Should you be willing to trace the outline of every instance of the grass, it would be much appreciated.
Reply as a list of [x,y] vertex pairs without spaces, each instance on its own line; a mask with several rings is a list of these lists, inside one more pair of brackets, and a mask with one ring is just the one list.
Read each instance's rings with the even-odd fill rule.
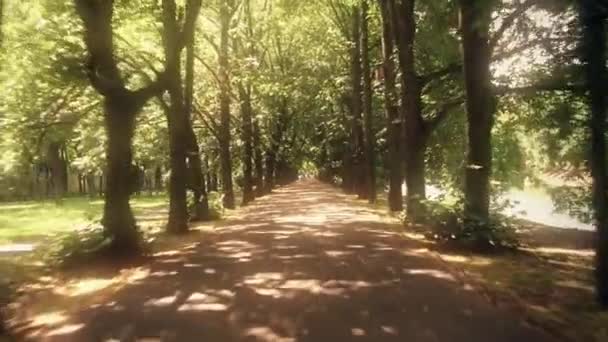
[[[402,232],[406,238],[418,240],[428,246],[425,252],[439,257],[450,270],[460,278],[462,282],[470,285],[485,296],[495,305],[515,312],[534,325],[542,328],[561,340],[571,341],[608,342],[608,312],[602,312],[595,301],[593,271],[594,265],[593,240],[594,232],[570,229],[562,229],[520,220],[517,223],[520,238],[524,245],[521,250],[514,252],[480,255],[447,247],[407,230],[398,219],[398,214],[389,214],[396,224],[396,229]],[[379,196],[379,202],[367,207],[386,213],[386,196]]]
[[[103,207],[103,200],[83,197],[74,197],[57,200],[18,202],[0,203],[0,245],[15,243],[36,243],[48,238],[67,233],[92,221],[100,219]],[[137,196],[130,201],[135,214],[140,215],[147,210],[166,208],[167,200],[165,196]]]

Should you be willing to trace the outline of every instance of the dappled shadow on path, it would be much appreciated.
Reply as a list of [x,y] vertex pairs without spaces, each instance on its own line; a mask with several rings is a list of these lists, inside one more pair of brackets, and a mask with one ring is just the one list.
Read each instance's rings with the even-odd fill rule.
[[33,340],[52,341],[382,341],[548,341],[546,336],[521,324],[517,318],[493,308],[466,285],[461,283],[436,260],[423,253],[425,247],[422,243],[405,239],[396,233],[394,225],[384,219],[373,210],[357,204],[328,186],[312,181],[305,181],[286,187],[242,210],[241,215],[221,223],[201,240],[178,249],[158,253],[151,263],[139,269],[139,276],[129,279],[128,285],[101,299],[91,307],[57,313],[55,321],[25,330]]

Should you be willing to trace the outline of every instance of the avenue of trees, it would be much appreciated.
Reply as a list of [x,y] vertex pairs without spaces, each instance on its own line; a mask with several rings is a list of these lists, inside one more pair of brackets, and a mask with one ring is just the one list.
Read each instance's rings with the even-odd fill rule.
[[323,180],[339,184],[345,191],[373,203],[387,197],[390,211],[404,211],[408,224],[429,223],[436,213],[426,194],[430,184],[450,195],[456,213],[449,236],[471,236],[485,244],[496,244],[502,226],[496,222],[501,191],[528,182],[543,184],[543,174],[557,174],[580,185],[556,188],[557,206],[597,223],[597,291],[599,303],[608,308],[608,210],[605,136],[607,71],[606,56],[608,4],[601,0],[425,0],[221,0],[63,1],[44,0],[31,2],[0,2],[2,20],[0,86],[0,200],[58,198],[75,193],[105,198],[102,225],[115,255],[141,254],[140,234],[128,200],[137,192],[169,192],[168,233],[187,233],[189,220],[210,220],[209,193],[220,192],[224,208],[244,205],[305,173],[315,173]]

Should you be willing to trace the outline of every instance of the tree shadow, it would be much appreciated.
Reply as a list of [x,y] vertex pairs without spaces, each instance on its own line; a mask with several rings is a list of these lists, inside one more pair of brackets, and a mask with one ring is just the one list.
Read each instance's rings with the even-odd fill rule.
[[[164,341],[481,341],[546,340],[544,335],[522,326],[516,318],[494,309],[444,268],[437,260],[416,252],[425,246],[416,241],[400,238],[392,225],[347,203],[346,197],[317,182],[287,187],[245,209],[239,217],[221,222],[200,241],[156,253],[151,262],[139,268],[137,276],[124,278],[121,286],[99,298],[91,306],[60,310],[42,320],[38,317],[28,317],[17,330],[34,340],[58,341]],[[80,298],[86,294],[82,291],[64,292],[61,299]]]

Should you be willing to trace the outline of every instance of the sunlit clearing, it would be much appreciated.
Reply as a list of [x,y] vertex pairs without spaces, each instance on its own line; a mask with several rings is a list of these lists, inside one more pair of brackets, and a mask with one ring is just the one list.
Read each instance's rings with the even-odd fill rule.
[[381,328],[384,333],[391,335],[398,335],[398,329],[392,326],[382,326]]
[[348,245],[345,247],[352,249],[363,249],[366,247],[363,245]]
[[334,258],[346,256],[354,254],[354,252],[352,251],[325,251],[325,255],[326,254],[330,257],[334,257]]
[[427,275],[435,278],[447,280],[451,281],[455,281],[456,279],[450,274],[443,271],[430,269],[405,269],[404,268],[403,273],[411,275]]
[[429,250],[426,248],[421,248],[417,249],[408,249],[401,252],[403,255],[408,256],[419,256],[424,255],[429,253]]
[[595,292],[593,286],[574,280],[563,280],[561,281],[557,281],[556,284],[558,286],[568,288],[581,290],[586,291],[591,293]]
[[8,244],[10,245],[6,245],[0,246],[0,253],[18,253],[29,252],[33,251],[36,246],[35,244]]
[[144,303],[145,308],[146,307],[163,307],[170,306],[176,302],[179,292],[174,295],[155,299],[151,299]]
[[354,336],[365,336],[366,334],[365,330],[358,328],[352,328],[351,330],[351,334]]
[[220,303],[219,304],[220,298],[197,292],[190,295],[184,304],[179,307],[178,310],[179,312],[190,311],[225,311],[229,308],[226,304]]
[[246,277],[244,281],[245,284],[252,285],[257,285],[266,283],[270,281],[275,281],[282,280],[283,278],[283,274],[279,273],[274,273],[271,272],[267,273],[257,273],[251,276]]
[[104,289],[116,283],[116,279],[98,279],[91,278],[80,280],[74,283],[71,283],[66,286],[56,288],[54,292],[60,295],[67,296],[78,296],[90,294]]
[[256,341],[261,342],[293,342],[297,341],[293,338],[287,337],[282,337],[273,331],[270,327],[261,326],[259,327],[253,327],[248,329],[244,332],[243,337],[251,338],[252,336]]
[[590,250],[579,250],[562,248],[542,247],[537,248],[525,249],[526,250],[547,254],[567,254],[579,256],[584,257],[594,257],[594,251]]
[[49,337],[55,336],[68,335],[76,332],[82,329],[86,325],[82,324],[70,324],[52,330],[47,333],[46,336]]
[[66,316],[64,311],[54,311],[56,312],[51,312],[38,315],[32,318],[31,326],[36,326],[42,326],[40,325],[49,326],[56,325],[67,321],[68,317]]
[[441,254],[441,259],[448,262],[454,263],[458,263],[476,266],[486,266],[492,264],[493,260],[489,258],[475,257],[470,257],[459,255],[455,255]]
[[139,268],[132,269],[124,272],[124,277],[126,282],[132,284],[140,281],[146,278],[150,275],[150,269],[146,268],[139,267]]
[[316,212],[318,213],[306,215],[294,215],[284,216],[279,218],[275,218],[273,221],[277,223],[304,223],[312,225],[321,225],[327,223],[327,216],[321,213]]

